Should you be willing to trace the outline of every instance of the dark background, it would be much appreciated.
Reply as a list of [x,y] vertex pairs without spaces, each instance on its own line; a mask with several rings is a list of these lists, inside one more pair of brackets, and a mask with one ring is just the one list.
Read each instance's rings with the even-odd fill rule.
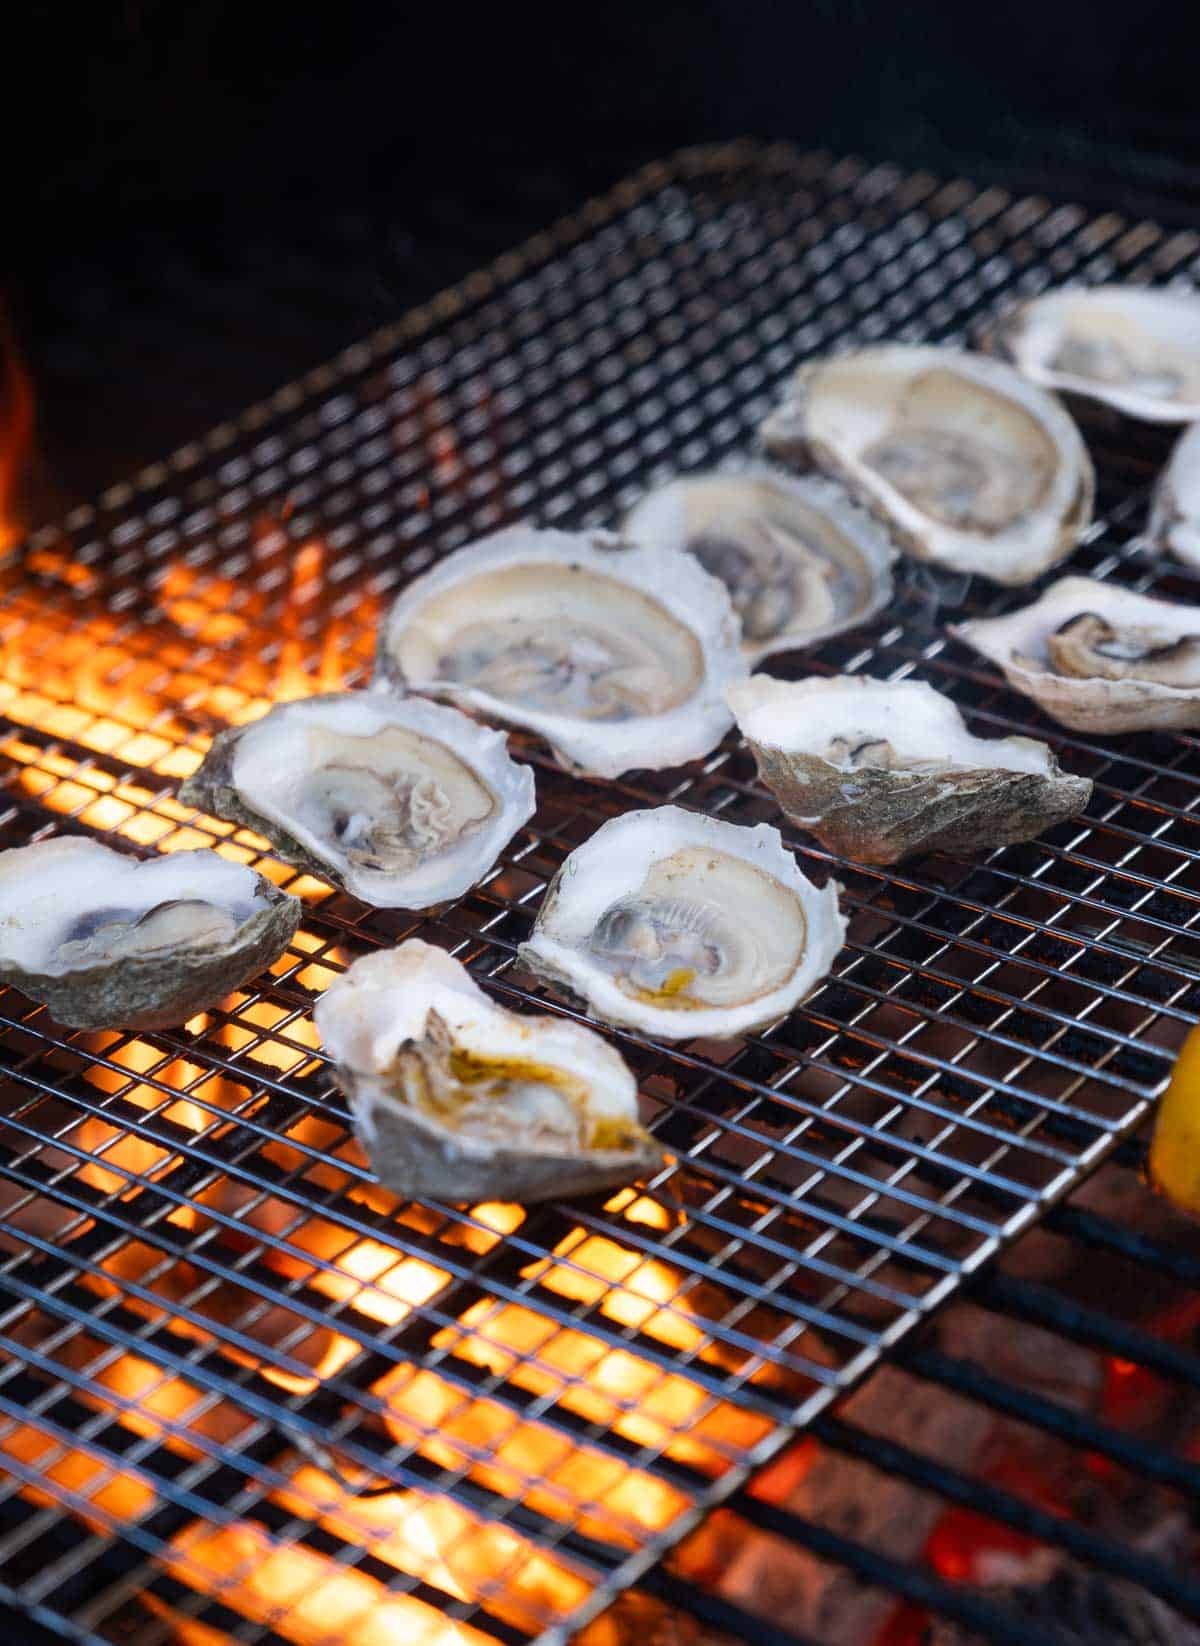
[[882,158],[1193,223],[1200,221],[1200,85],[1191,6],[1160,4],[988,4],[839,0],[772,5],[721,0],[544,7],[369,4],[354,0],[278,5],[260,0],[128,0],[118,5],[9,7],[2,22],[5,190],[0,291],[38,396],[38,462],[25,481],[25,514],[44,518],[179,444],[535,230],[648,159],[686,144],[745,134]]

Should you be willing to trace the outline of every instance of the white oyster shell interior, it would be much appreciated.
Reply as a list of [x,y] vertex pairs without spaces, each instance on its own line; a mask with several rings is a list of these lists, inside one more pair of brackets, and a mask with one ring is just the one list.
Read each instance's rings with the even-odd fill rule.
[[581,994],[594,1016],[666,1038],[735,1035],[773,1022],[804,998],[827,973],[845,934],[834,885],[819,889],[804,877],[773,827],[744,828],[672,806],[613,818],[570,855],[548,893],[521,957],[535,970]]
[[1076,425],[1053,397],[1002,362],[949,349],[887,344],[812,363],[799,370],[790,395],[763,428],[766,445],[786,459],[811,461],[839,477],[886,519],[903,546],[913,555],[1008,584],[1027,582],[1070,552],[1091,515],[1095,476]]
[[250,868],[206,851],[186,851],[139,861],[89,839],[63,837],[0,853],[0,963],[50,977],[133,960],[150,960],[191,950],[219,950],[231,944],[241,927],[267,905],[260,877]]
[[1001,667],[1009,681],[1066,726],[1079,730],[1116,732],[1200,725],[1200,609],[1167,602],[1088,578],[1068,576],[1052,585],[1035,604],[1007,616],[952,625],[952,632]]
[[283,704],[238,733],[229,766],[229,784],[255,814],[276,825],[321,863],[329,865],[350,892],[378,906],[425,908],[464,894],[482,878],[515,832],[532,814],[535,803],[533,773],[510,758],[503,733],[483,727],[449,706],[373,693],[350,693]]
[[514,527],[455,553],[415,581],[394,604],[379,638],[379,680],[412,691],[445,697],[544,735],[564,764],[609,778],[634,768],[660,768],[692,759],[713,749],[732,723],[722,695],[725,684],[746,671],[738,646],[737,622],[724,587],[695,561],[670,549],[626,546],[607,533],[574,534]]
[[1093,288],[1062,288],[1027,301],[998,323],[991,341],[1027,376],[1046,387],[1102,402],[1128,415],[1150,422],[1182,423],[1200,419],[1200,293],[1113,285]]
[[647,494],[627,515],[623,529],[633,541],[688,551],[727,587],[742,626],[742,648],[754,662],[781,650],[807,645],[865,622],[887,604],[892,591],[891,566],[897,552],[879,525],[851,503],[840,487],[819,477],[794,478],[759,465],[742,470],[680,477]]
[[1156,543],[1166,548],[1188,565],[1200,567],[1200,421],[1181,436],[1155,488],[1149,534]]
[[924,681],[886,682],[857,677],[784,681],[758,675],[729,689],[728,697],[742,732],[751,742],[790,752],[811,754],[842,770],[954,768],[1049,773],[1055,764],[1048,746],[1028,738],[980,739],[969,732],[955,704]]

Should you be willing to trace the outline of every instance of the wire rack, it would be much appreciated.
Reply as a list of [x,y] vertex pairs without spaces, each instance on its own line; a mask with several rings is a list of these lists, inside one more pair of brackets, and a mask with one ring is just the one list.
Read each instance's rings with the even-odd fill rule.
[[[931,856],[894,870],[854,867],[789,834],[806,873],[842,882],[850,935],[832,976],[807,1004],[760,1037],[662,1046],[615,1030],[671,1163],[635,1193],[533,1209],[398,1204],[374,1185],[311,1031],[310,1002],[355,953],[418,933],[453,950],[504,1004],[556,1010],[514,960],[548,881],[571,849],[621,809],[674,801],[740,823],[780,820],[735,739],[693,767],[602,783],[566,776],[533,739],[512,740],[538,773],[539,809],[485,882],[438,919],[371,909],[272,860],[263,840],[180,807],[173,795],[215,730],[284,696],[366,680],[376,618],[395,590],[439,555],[516,517],[576,526],[611,523],[648,483],[744,449],[799,357],[880,337],[963,341],[1002,301],[1067,279],[1194,280],[1200,237],[864,164],[740,144],[659,163],[512,255],[9,555],[0,570],[5,801],[0,845],[81,829],[141,852],[213,844],[304,897],[305,921],[274,973],[176,1032],[69,1034],[12,990],[2,997],[0,1148],[0,1597],[56,1637],[85,1642],[246,1641],[348,1640],[381,1616],[415,1642],[566,1641],[1094,1167],[1148,1109],[1200,1004],[1200,840],[1194,739],[1171,734],[1084,741],[1050,725],[944,633],[946,618],[1013,605],[989,588],[909,568],[886,622],[820,646],[794,668],[926,678],[955,697],[976,733],[1035,732],[1096,785],[1088,816],[970,863]],[[1147,555],[1137,536],[1161,443],[1098,426],[1102,510],[1071,567],[1187,600],[1195,578]]]

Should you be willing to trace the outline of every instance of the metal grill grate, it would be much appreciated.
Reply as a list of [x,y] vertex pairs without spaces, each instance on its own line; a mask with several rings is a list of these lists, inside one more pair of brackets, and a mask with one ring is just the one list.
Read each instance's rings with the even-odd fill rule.
[[[540,808],[488,881],[439,920],[364,908],[264,857],[261,840],[180,808],[172,794],[218,725],[257,716],[276,697],[364,680],[376,616],[393,591],[436,556],[510,519],[606,524],[655,478],[718,460],[747,443],[798,358],[857,338],[960,339],[1005,296],[1065,280],[1196,278],[1200,238],[849,162],[739,146],[660,164],[451,293],[25,546],[2,566],[3,846],[55,828],[82,828],[146,851],[215,843],[306,898],[306,920],[271,982],[171,1034],[66,1034],[11,991],[3,998],[0,1233],[0,1556],[8,1599],[63,1639],[97,1642],[350,1640],[373,1612],[417,1642],[560,1641],[599,1612],[1091,1167],[1143,1116],[1200,1004],[1200,844],[1193,740],[1153,735],[1103,744],[1036,727],[1097,788],[1088,817],[970,864],[932,857],[894,872],[848,866],[794,837],[805,870],[844,882],[851,932],[835,974],[808,1004],[764,1037],[663,1048],[616,1032],[676,1161],[638,1194],[540,1209],[399,1206],[372,1184],[310,1030],[310,1000],[353,953],[418,932],[456,951],[504,1003],[547,1005],[513,961],[547,881],[572,848],[621,808],[674,801],[738,822],[779,821],[734,740],[696,767],[605,784],[567,777],[519,733],[513,742],[537,768]],[[994,610],[995,592],[911,571],[886,625],[822,645],[805,667],[919,675],[953,694],[979,733],[1031,730],[1035,715],[941,632],[947,609]],[[1101,439],[1102,516],[1072,567],[1188,599],[1195,579],[1141,554],[1136,537],[1156,446],[1106,450]]]

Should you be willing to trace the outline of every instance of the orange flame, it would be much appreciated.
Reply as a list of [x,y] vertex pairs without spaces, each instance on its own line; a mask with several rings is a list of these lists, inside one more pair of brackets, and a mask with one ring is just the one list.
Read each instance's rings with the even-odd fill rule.
[[0,311],[0,553],[12,547],[21,537],[21,523],[17,516],[16,494],[31,449],[34,424],[34,402],[31,382],[17,354],[8,324]]
[[[267,1625],[297,1646],[325,1646],[353,1640],[359,1646],[491,1646],[491,1638],[466,1625],[445,1620],[433,1607],[410,1596],[391,1594],[379,1581],[305,1548],[279,1542],[250,1522],[218,1527],[196,1527],[176,1539],[164,1564],[185,1583],[220,1597],[221,1603],[254,1622]],[[212,1638],[181,1619],[180,1639],[192,1646]]]
[[[41,586],[12,600],[0,673],[0,706],[15,727],[0,748],[19,769],[16,782],[48,811],[163,852],[210,845],[316,899],[329,889],[274,862],[256,835],[181,807],[165,781],[187,777],[200,759],[201,725],[256,719],[276,700],[341,687],[368,663],[376,597],[339,590],[324,542],[293,543],[277,520],[263,523],[253,553],[273,578],[241,585],[184,556],[162,567],[152,615],[136,622],[99,604],[101,575],[67,546],[42,546],[24,563]],[[483,1394],[463,1393],[466,1367],[492,1372],[547,1403],[715,1478],[763,1437],[768,1420],[717,1399],[683,1373],[659,1368],[647,1349],[656,1345],[708,1364],[725,1364],[698,1302],[671,1265],[622,1242],[619,1223],[665,1233],[676,1214],[631,1188],[609,1199],[609,1233],[573,1228],[551,1253],[524,1266],[521,1301],[478,1301],[438,1323],[433,1367],[400,1366],[372,1386],[395,1442],[547,1516],[628,1548],[677,1520],[690,1501],[676,1486]],[[329,1301],[330,1323],[318,1325],[237,1285],[218,1285],[203,1266],[165,1260],[150,1236],[107,1260],[97,1291],[120,1291],[136,1312],[257,1371],[290,1394],[303,1395],[361,1355],[360,1343],[336,1330],[341,1307],[392,1328],[424,1308],[453,1308],[452,1256],[486,1253],[525,1217],[518,1206],[478,1206],[455,1223],[361,1178],[362,1157],[335,1122],[312,1114],[262,1147],[263,1157],[320,1195],[320,1216],[228,1175],[168,1214],[172,1226],[197,1231],[215,1254],[257,1246],[263,1266]],[[177,1147],[120,1125],[128,1106],[201,1135],[250,1103],[261,1075],[294,1080],[310,1068],[317,1042],[311,1020],[275,1000],[234,997],[211,1034],[229,1067],[214,1074],[139,1037],[100,1034],[84,1044],[101,1058],[84,1072],[98,1111],[64,1134],[79,1178],[104,1194],[125,1195],[164,1170]],[[463,1599],[485,1596],[489,1609],[531,1633],[578,1605],[588,1584],[562,1560],[446,1500],[409,1492],[358,1498],[316,1467],[300,1464],[274,1499],[395,1567]],[[251,1521],[185,1531],[163,1564],[189,1585],[301,1646],[476,1646],[478,1632],[331,1559],[277,1540]],[[194,1438],[235,1438],[247,1418],[129,1354],[94,1374],[88,1404],[115,1404],[120,1423],[187,1454]],[[39,1503],[65,1493],[75,1514],[118,1522],[149,1512],[156,1498],[149,1478],[106,1472],[88,1450],[57,1446],[31,1423],[0,1435],[0,1452],[26,1466],[22,1495]],[[0,548],[33,417],[26,381],[9,359],[0,385]],[[339,1196],[426,1237],[448,1266],[403,1251],[380,1224],[371,1240],[340,1223]],[[304,988],[322,989],[346,958],[303,927],[287,960]],[[463,474],[450,429],[430,440],[431,478],[445,488]],[[215,1646],[224,1636],[172,1613],[173,1636],[185,1646]],[[621,1344],[604,1341],[587,1325],[593,1314]]]

